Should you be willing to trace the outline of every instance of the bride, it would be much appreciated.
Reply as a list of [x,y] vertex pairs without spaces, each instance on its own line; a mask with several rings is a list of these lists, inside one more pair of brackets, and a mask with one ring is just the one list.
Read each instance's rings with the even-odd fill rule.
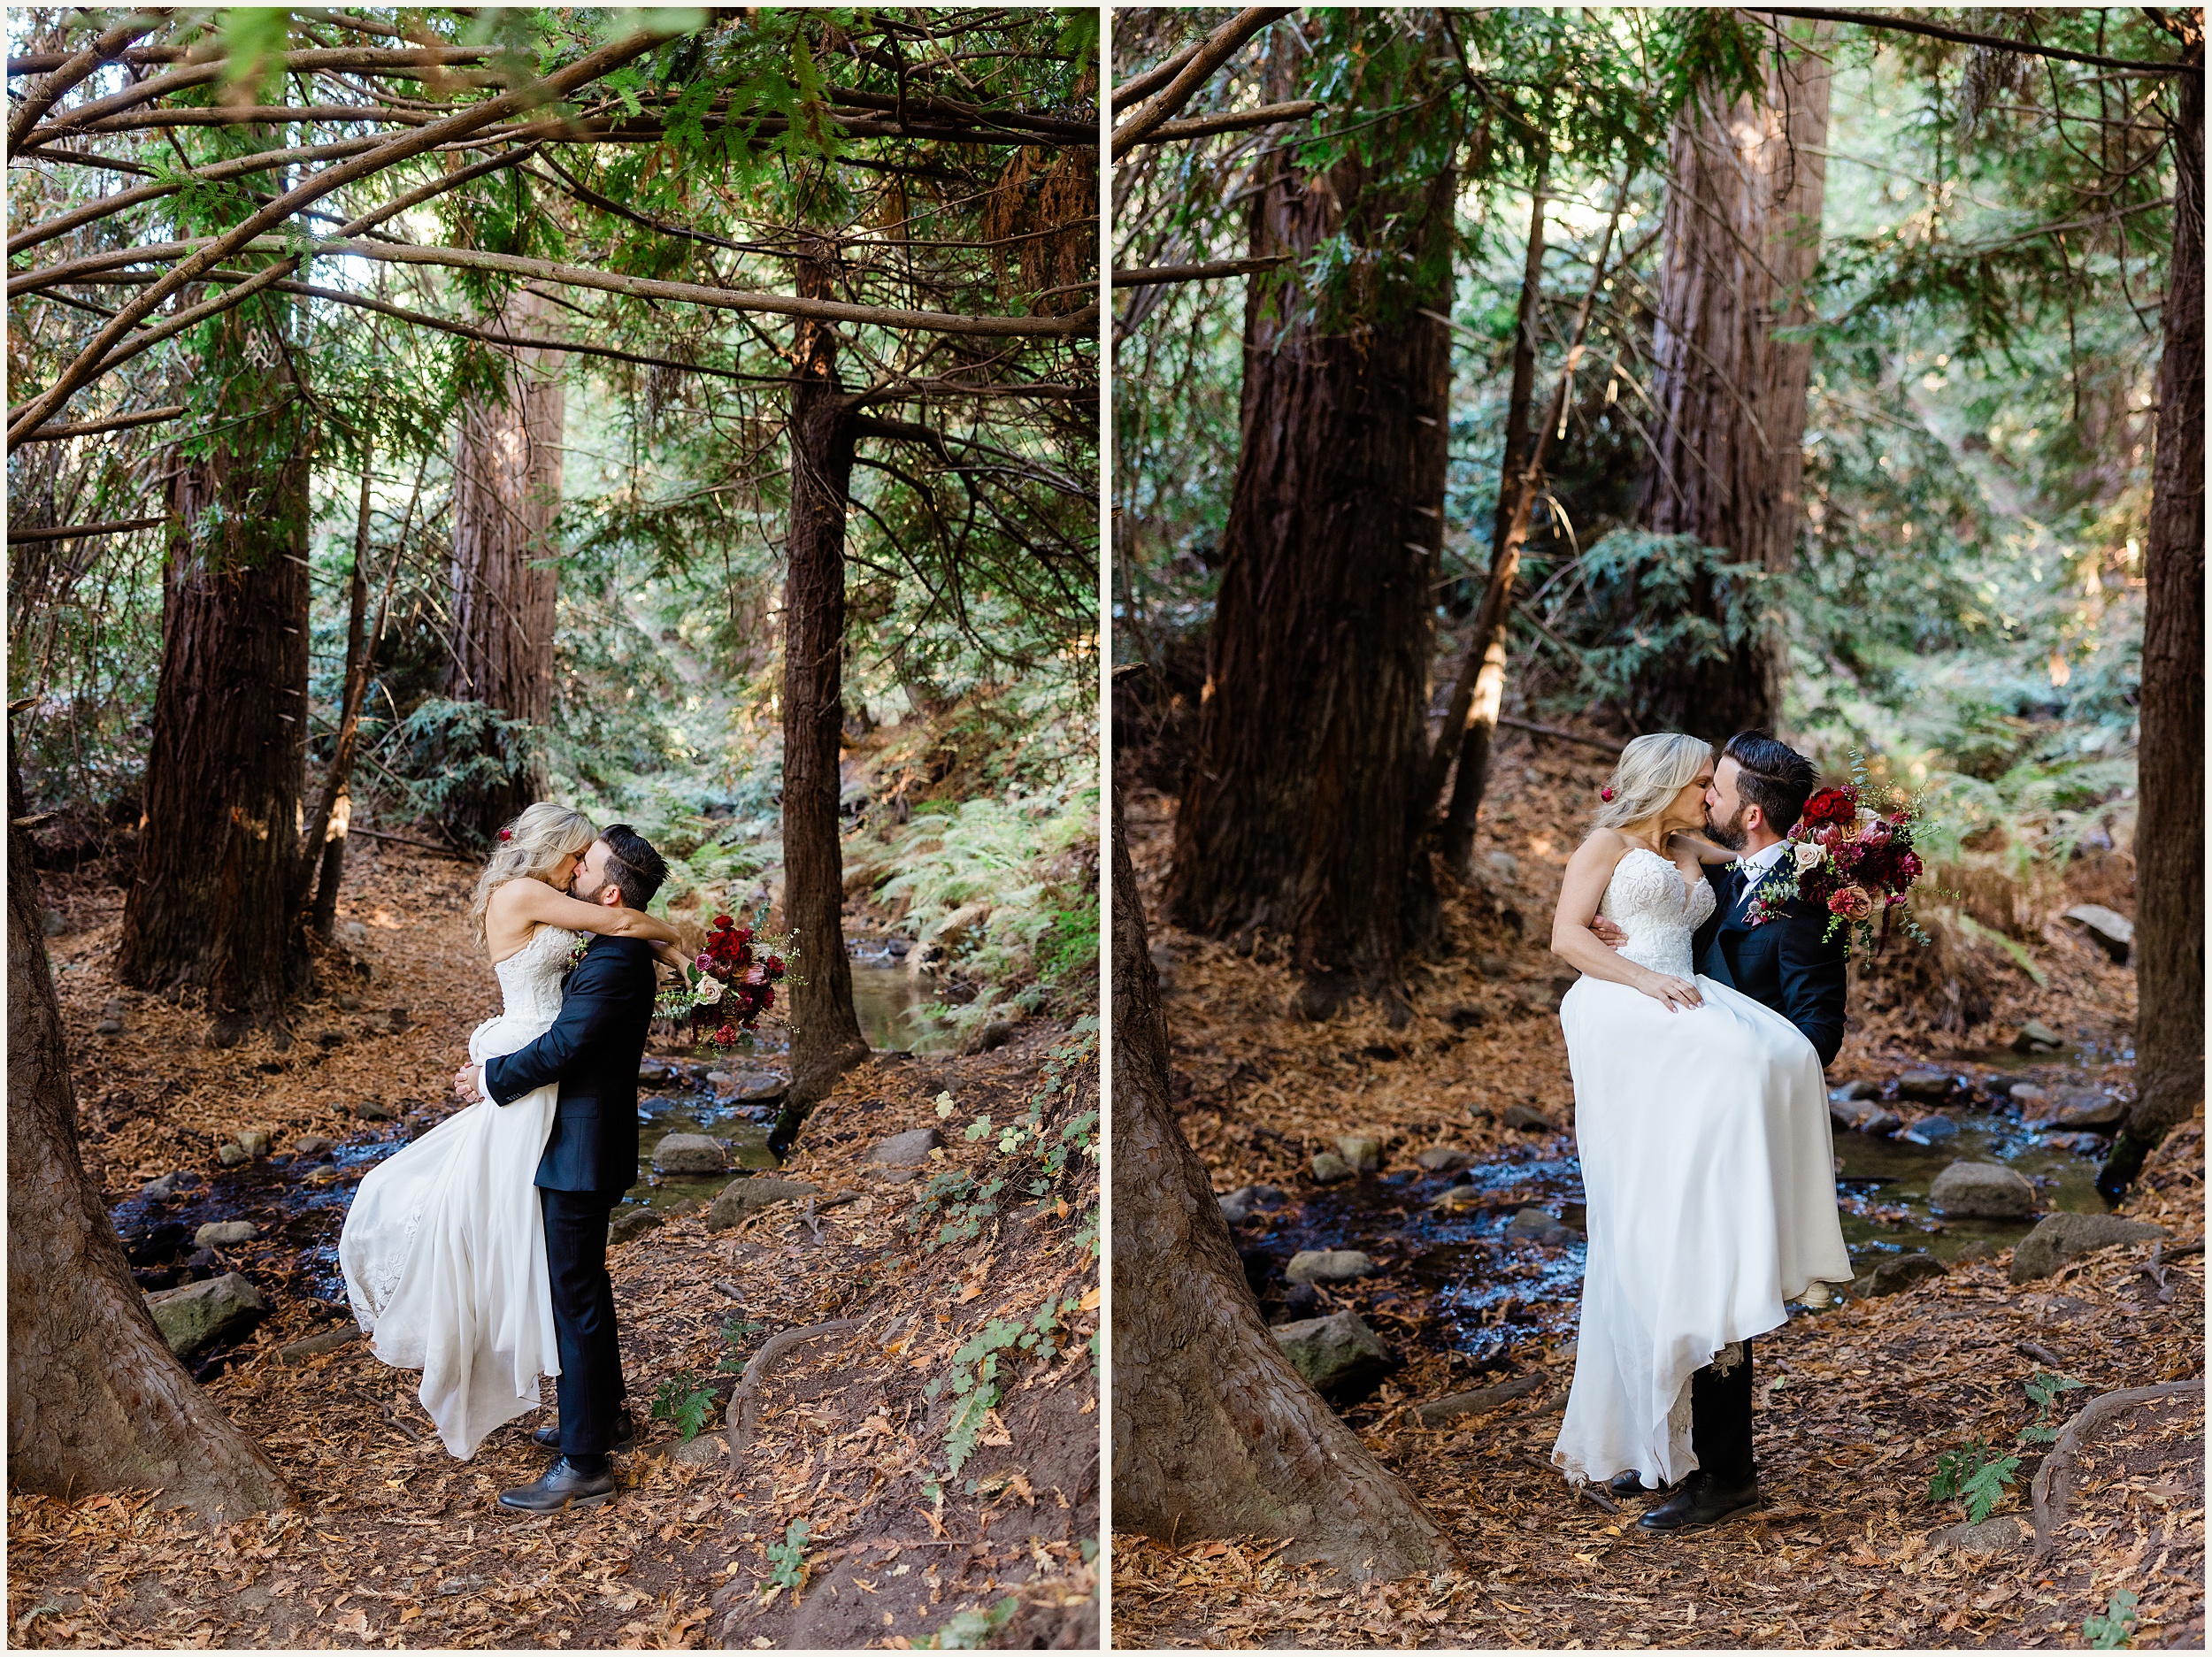
[[[424,1371],[419,1396],[450,1454],[465,1460],[496,1427],[540,1405],[539,1377],[559,1373],[541,1209],[534,1183],[559,1092],[549,1085],[503,1108],[486,1099],[466,1107],[377,1166],[363,1180],[342,1229],[339,1256],[352,1311],[382,1362]],[[547,1031],[560,1010],[561,984],[580,931],[646,940],[681,972],[675,930],[654,917],[568,895],[583,856],[596,838],[593,825],[575,810],[541,802],[529,807],[506,828],[476,887],[470,917],[503,993],[503,1011],[476,1028],[468,1046],[472,1062],[517,1051]]]
[[[1623,750],[1594,830],[1568,863],[1555,920],[1552,950],[1583,973],[1560,1008],[1576,1098],[1576,1131],[1586,1192],[1588,1249],[1575,1371],[1553,1461],[1572,1479],[1672,1485],[1701,1465],[1693,1434],[1692,1377],[1748,1364],[1743,1343],[1786,1322],[1785,1304],[1815,1283],[1851,1277],[1834,1199],[1832,1150],[1820,1059],[1808,1038],[1778,1011],[1693,970],[1692,936],[1714,913],[1716,895],[1701,866],[1734,856],[1700,835],[1716,764],[1709,744],[1680,734],[1640,736]],[[1755,1504],[1757,1482],[1746,1456],[1743,1467],[1706,1469],[1693,1491],[1702,1523]],[[1617,952],[1591,931],[1601,915],[1626,935]]]

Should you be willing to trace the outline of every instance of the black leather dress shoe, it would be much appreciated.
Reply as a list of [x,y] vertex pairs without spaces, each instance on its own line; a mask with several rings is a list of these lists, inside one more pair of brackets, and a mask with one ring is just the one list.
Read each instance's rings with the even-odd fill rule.
[[578,1470],[565,1456],[556,1459],[542,1477],[534,1484],[501,1492],[497,1500],[502,1507],[526,1513],[553,1513],[572,1507],[594,1507],[612,1499],[618,1488],[611,1471],[589,1476]]
[[1661,1486],[1655,1491],[1646,1486],[1640,1472],[1632,1469],[1618,1473],[1607,1482],[1607,1490],[1617,1499],[1626,1499],[1671,1492],[1678,1487],[1674,1485]]
[[[634,1420],[626,1409],[617,1413],[612,1431],[611,1450],[626,1450],[634,1445],[636,1436]],[[539,1429],[532,1434],[534,1442],[543,1447],[557,1450],[560,1446],[560,1431],[557,1422],[553,1425]]]
[[1641,1530],[1662,1533],[1675,1533],[1707,1527],[1753,1510],[1758,1506],[1759,1495],[1755,1476],[1740,1484],[1723,1484],[1701,1469],[1690,1473],[1672,1497],[1644,1513],[1637,1523]]

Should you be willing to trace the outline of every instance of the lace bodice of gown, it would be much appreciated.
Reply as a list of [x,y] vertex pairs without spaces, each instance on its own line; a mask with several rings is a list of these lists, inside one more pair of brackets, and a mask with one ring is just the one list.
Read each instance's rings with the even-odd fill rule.
[[1710,884],[1702,879],[1687,888],[1676,864],[1658,853],[1636,847],[1617,863],[1598,911],[1629,934],[1618,953],[1625,958],[1654,970],[1686,978],[1694,973],[1693,935],[1713,913],[1716,900]]
[[578,935],[553,925],[541,925],[521,948],[495,964],[494,970],[503,993],[503,1018],[542,1028],[549,1027],[560,1011],[562,982]]

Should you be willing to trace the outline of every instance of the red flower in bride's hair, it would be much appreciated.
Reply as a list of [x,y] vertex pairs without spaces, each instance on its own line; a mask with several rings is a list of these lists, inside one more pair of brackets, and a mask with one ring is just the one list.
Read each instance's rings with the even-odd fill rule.
[[512,829],[503,828],[499,831],[498,837],[500,840],[503,842],[511,840],[512,837]]
[[1609,786],[1601,789],[1601,801],[1609,804],[1615,797],[1615,791]]

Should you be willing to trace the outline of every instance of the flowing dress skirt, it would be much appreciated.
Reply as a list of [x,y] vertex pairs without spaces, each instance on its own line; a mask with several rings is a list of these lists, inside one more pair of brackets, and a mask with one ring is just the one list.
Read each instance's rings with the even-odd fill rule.
[[[503,1107],[480,1099],[392,1155],[364,1178],[341,1233],[340,1257],[351,1308],[379,1359],[393,1367],[422,1370],[419,1396],[450,1454],[466,1460],[492,1431],[541,1405],[539,1377],[559,1374],[542,1222],[534,1177],[552,1125],[558,1088],[549,1085]],[[516,1051],[543,1031],[503,1014],[477,1027],[468,1047],[473,1062]]]
[[1769,1331],[1787,1321],[1785,1305],[1815,1281],[1847,1282],[1852,1273],[1837,1213],[1832,1134],[1821,1064],[1807,1038],[1777,1011],[1700,975],[1702,1008],[1678,1012],[1626,986],[1584,977],[1566,993],[1561,1011],[1576,1097],[1576,1130],[1587,1201],[1587,1260],[1575,1371],[1553,1461],[1571,1478],[1601,1480],[1633,1469],[1651,1483],[1673,1483],[1697,1465],[1691,1446],[1688,1377],[1732,1343]]

